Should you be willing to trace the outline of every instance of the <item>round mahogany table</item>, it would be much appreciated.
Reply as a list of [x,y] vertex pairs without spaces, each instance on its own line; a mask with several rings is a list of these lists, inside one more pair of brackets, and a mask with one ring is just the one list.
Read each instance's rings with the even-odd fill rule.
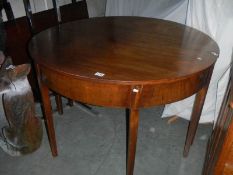
[[190,147],[193,141],[197,128],[206,94],[212,73],[214,65],[219,54],[219,49],[215,41],[208,36],[201,32],[192,28],[176,23],[157,19],[138,17],[104,17],[102,18],[95,18],[71,22],[50,28],[34,36],[29,43],[29,52],[35,63],[42,99],[50,144],[53,156],[57,156],[57,149],[51,109],[51,105],[49,97],[49,89],[71,99],[90,104],[108,107],[117,107],[128,108],[130,111],[129,119],[128,142],[127,165],[127,175],[132,175],[134,165],[139,117],[139,108],[171,103],[185,98],[197,93],[194,104],[191,118],[188,129],[184,150],[184,156],[187,156]]

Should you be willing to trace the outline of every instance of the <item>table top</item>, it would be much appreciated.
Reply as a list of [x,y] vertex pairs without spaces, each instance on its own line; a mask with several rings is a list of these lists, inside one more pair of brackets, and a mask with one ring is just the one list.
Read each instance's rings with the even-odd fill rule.
[[178,23],[158,19],[139,17],[100,17],[70,22],[53,27],[41,32],[33,37],[29,44],[29,51],[33,59],[39,64],[53,70],[82,79],[88,79],[102,81],[106,83],[140,84],[157,83],[166,82],[172,80],[178,80],[206,69],[215,63],[219,53],[219,48],[215,41],[203,33],[197,30]]

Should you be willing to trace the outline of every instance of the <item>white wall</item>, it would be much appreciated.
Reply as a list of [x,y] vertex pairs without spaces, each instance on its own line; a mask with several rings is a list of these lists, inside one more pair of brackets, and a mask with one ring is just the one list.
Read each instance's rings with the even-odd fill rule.
[[106,4],[107,0],[86,0],[87,2],[89,17],[92,17],[105,16]]

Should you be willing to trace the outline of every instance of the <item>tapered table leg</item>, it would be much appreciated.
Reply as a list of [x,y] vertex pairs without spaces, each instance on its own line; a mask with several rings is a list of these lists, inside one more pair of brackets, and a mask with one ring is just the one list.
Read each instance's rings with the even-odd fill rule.
[[200,118],[202,111],[209,85],[213,69],[212,68],[209,72],[209,74],[206,81],[206,84],[196,95],[193,107],[191,118],[189,124],[187,133],[186,138],[183,154],[184,157],[187,157],[191,146],[193,142],[197,129]]
[[57,156],[57,147],[55,133],[54,126],[53,122],[52,109],[51,103],[49,95],[49,90],[47,86],[42,82],[41,78],[42,78],[40,74],[40,70],[38,65],[36,65],[38,80],[41,93],[43,107],[46,127],[49,139],[50,146],[51,150],[53,156]]
[[50,100],[49,95],[49,90],[42,82],[41,87],[41,94],[43,103],[43,107],[45,116],[45,121],[47,128],[47,129],[49,140],[50,145],[52,154],[53,156],[57,156],[57,146],[56,142],[54,126],[53,122],[52,109]]
[[127,165],[127,175],[133,175],[134,165],[135,160],[135,156],[137,140],[137,135],[139,119],[139,113],[138,109],[130,109],[129,123],[128,140],[128,144]]

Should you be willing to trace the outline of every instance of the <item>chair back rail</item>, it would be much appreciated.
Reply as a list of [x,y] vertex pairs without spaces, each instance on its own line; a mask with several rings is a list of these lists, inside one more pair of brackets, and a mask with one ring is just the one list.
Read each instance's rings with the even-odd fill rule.
[[32,33],[33,34],[50,27],[57,25],[57,24],[75,20],[80,19],[88,18],[89,17],[87,7],[86,0],[76,2],[75,0],[72,0],[72,3],[66,5],[60,6],[59,5],[57,1],[58,0],[52,0],[53,8],[41,12],[35,13],[33,15],[31,8],[30,1],[28,0],[23,0],[24,5],[29,26]]

